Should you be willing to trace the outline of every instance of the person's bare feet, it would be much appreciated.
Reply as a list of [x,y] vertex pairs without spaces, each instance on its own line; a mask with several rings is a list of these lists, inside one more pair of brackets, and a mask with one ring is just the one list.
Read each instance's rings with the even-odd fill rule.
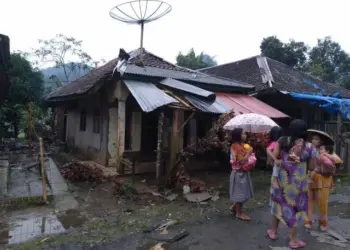
[[242,213],[240,214],[237,213],[236,215],[236,219],[237,218],[244,221],[249,221],[252,219],[250,217]]
[[304,248],[306,245],[306,243],[300,240],[293,240],[295,241],[291,241],[289,244],[289,248],[294,249]]

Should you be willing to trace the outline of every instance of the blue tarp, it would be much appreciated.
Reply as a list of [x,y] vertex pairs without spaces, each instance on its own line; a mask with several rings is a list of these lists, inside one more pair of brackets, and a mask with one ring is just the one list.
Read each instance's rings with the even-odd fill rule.
[[294,98],[300,100],[307,101],[309,104],[318,106],[326,111],[331,114],[336,114],[340,113],[341,117],[345,119],[350,120],[350,99],[342,99],[334,97],[318,95],[309,94],[293,93],[293,92],[289,94]]

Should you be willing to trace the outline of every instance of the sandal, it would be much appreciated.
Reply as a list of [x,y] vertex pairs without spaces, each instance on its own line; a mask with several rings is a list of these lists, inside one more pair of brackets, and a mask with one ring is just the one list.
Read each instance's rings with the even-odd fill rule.
[[308,229],[312,229],[312,222],[310,221],[306,221],[304,224],[304,228]]
[[296,240],[294,241],[289,243],[289,248],[294,249],[304,248],[306,245],[306,243],[300,240]]
[[327,230],[327,221],[325,220],[319,220],[319,225],[320,229],[322,232],[326,232]]
[[273,230],[269,229],[268,231],[267,229],[267,235],[270,240],[276,240],[277,238],[276,234]]
[[236,218],[237,218],[243,221],[249,221],[252,219],[246,215],[242,213],[243,214],[236,214]]

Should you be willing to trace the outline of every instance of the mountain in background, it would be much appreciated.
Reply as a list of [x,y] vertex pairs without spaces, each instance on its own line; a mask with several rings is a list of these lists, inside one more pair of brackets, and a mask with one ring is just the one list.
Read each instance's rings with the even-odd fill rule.
[[[60,82],[64,85],[68,84],[77,79],[87,74],[91,69],[91,67],[85,66],[86,67],[81,66],[80,69],[75,70],[70,73],[68,79],[68,83],[64,72],[64,68],[62,66],[60,67],[50,67],[42,69],[41,71],[44,77],[44,83],[45,93],[49,93],[56,89],[58,87],[56,82],[52,79],[49,78],[54,75],[55,75]],[[69,70],[69,66],[67,63],[67,67]]]

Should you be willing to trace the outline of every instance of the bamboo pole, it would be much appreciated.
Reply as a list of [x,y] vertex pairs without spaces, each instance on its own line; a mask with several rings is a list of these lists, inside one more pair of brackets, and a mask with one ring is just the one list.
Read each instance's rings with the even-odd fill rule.
[[43,141],[41,137],[39,137],[39,141],[40,153],[40,165],[41,169],[42,185],[42,193],[44,202],[47,202],[47,196],[46,183],[46,179],[44,165],[43,147]]

